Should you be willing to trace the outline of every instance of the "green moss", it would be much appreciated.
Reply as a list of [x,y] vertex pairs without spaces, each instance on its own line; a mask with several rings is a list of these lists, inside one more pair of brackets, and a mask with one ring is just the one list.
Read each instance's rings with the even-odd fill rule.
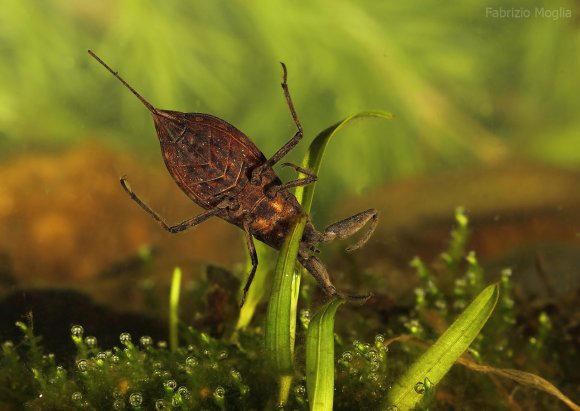
[[[3,341],[0,357],[0,409],[18,409],[23,405],[40,409],[76,410],[81,409],[170,410],[208,409],[213,410],[262,409],[275,407],[278,397],[275,374],[265,364],[263,327],[253,325],[238,331],[234,344],[228,336],[217,338],[181,323],[179,346],[172,353],[166,341],[155,341],[150,337],[121,334],[117,346],[101,347],[96,336],[85,335],[83,326],[71,326],[71,338],[75,346],[74,360],[67,363],[43,350],[41,336],[34,335],[33,316],[28,314],[27,321],[16,323],[23,335],[20,342]],[[393,383],[448,325],[483,288],[484,273],[474,254],[466,252],[457,243],[465,244],[467,231],[461,222],[465,217],[458,212],[458,228],[453,231],[450,248],[439,261],[427,265],[417,258],[412,262],[421,281],[415,304],[406,313],[389,316],[372,339],[355,338],[357,334],[366,335],[370,330],[356,329],[354,338],[335,337],[336,353],[334,410],[379,409]],[[521,369],[542,375],[572,396],[577,389],[572,384],[578,372],[571,365],[580,362],[578,350],[568,343],[565,327],[545,310],[538,312],[532,327],[523,333],[518,331],[521,308],[514,303],[510,272],[506,270],[500,276],[500,296],[496,311],[470,348],[468,357],[473,364],[487,364],[502,368]],[[422,382],[426,398],[419,406],[420,410],[439,405],[448,409],[502,409],[506,403],[505,390],[517,386],[514,381],[490,377],[467,366],[456,365],[436,388],[429,387],[430,381]],[[303,309],[299,317],[302,325],[297,329],[296,373],[289,392],[287,409],[307,410],[309,406],[304,373],[304,335],[309,311]],[[514,399],[530,409],[559,409],[561,402],[546,393],[530,395],[530,387],[520,381]],[[360,315],[355,308],[339,311],[337,319]],[[255,323],[260,324],[264,317],[262,312]],[[447,263],[451,254],[455,264]]]

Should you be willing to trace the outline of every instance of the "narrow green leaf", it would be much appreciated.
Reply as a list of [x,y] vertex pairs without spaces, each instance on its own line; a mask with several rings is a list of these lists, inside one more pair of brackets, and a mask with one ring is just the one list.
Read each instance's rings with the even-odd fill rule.
[[[328,142],[335,136],[338,131],[355,119],[371,117],[376,117],[390,120],[394,117],[391,113],[379,111],[366,111],[350,116],[326,129],[317,135],[311,144],[302,162],[302,167],[318,175],[322,159]],[[297,187],[295,193],[296,197],[308,214],[311,209],[316,183],[305,186]]]
[[[237,323],[235,329],[237,331],[246,327],[250,322],[253,317],[257,306],[261,300],[269,285],[268,279],[271,278],[271,274],[273,270],[274,262],[274,250],[264,243],[257,241],[255,245],[259,263],[256,273],[251,286],[248,291],[244,305],[241,307]],[[251,267],[251,261],[248,256],[248,261],[245,273],[249,272]],[[245,284],[245,277],[241,285],[241,292]]]
[[469,347],[491,315],[499,297],[499,284],[493,284],[484,289],[432,346],[424,353],[418,359],[393,386],[387,397],[387,402],[382,405],[384,409],[410,410],[414,408],[424,395],[423,384],[430,383],[435,387],[465,350]]
[[333,410],[334,382],[334,322],[336,311],[345,301],[336,297],[323,306],[313,317],[310,322],[308,329],[306,343],[306,377],[307,389],[310,406],[310,410],[315,411]]
[[170,351],[175,352],[178,347],[178,313],[181,278],[182,273],[179,267],[176,267],[173,273],[170,292],[170,299],[169,322],[169,333]]
[[267,310],[265,334],[266,352],[270,363],[278,373],[288,373],[293,372],[293,355],[296,320],[296,293],[297,287],[295,282],[300,280],[299,272],[295,269],[299,246],[307,219],[304,215],[298,221],[288,234],[281,248],[274,275],[271,295]]

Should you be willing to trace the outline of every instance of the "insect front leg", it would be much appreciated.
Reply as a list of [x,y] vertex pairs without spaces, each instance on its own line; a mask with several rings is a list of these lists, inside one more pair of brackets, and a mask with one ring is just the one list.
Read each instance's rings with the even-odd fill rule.
[[257,185],[261,184],[261,175],[263,174],[264,170],[270,168],[280,160],[296,146],[303,137],[303,130],[297,114],[288,88],[287,79],[287,69],[284,63],[281,63],[283,70],[283,81],[281,85],[289,108],[297,130],[293,137],[263,164],[255,168],[252,173],[251,182]]
[[378,224],[378,211],[375,209],[369,209],[340,221],[331,225],[326,228],[320,239],[320,242],[328,242],[337,239],[344,239],[349,237],[356,233],[366,225],[370,220],[370,225],[368,229],[364,234],[357,242],[346,249],[349,252],[360,248],[370,239]]
[[220,202],[216,207],[194,217],[173,226],[168,225],[163,218],[146,204],[133,192],[124,176],[120,181],[122,186],[129,195],[131,199],[135,202],[161,225],[162,228],[171,233],[177,233],[188,229],[195,226],[220,213],[224,208]]

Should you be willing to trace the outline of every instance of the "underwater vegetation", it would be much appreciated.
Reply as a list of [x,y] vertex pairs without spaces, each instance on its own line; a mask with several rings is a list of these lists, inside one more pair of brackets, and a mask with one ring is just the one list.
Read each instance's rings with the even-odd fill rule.
[[[0,21],[0,293],[0,345],[0,410],[235,410],[240,409],[335,410],[577,410],[580,399],[580,324],[577,281],[579,209],[577,137],[580,131],[578,80],[578,2],[533,0],[525,6],[532,10],[567,10],[567,17],[498,18],[499,10],[522,8],[521,2],[478,0],[456,4],[340,0],[293,3],[270,0],[174,3],[149,0],[59,1],[4,0]],[[243,308],[239,309],[242,275],[251,268],[238,266],[243,246],[212,221],[202,235],[188,237],[179,246],[147,227],[114,181],[126,171],[135,187],[155,187],[147,199],[171,219],[192,212],[166,186],[167,175],[159,173],[147,114],[117,85],[94,81],[101,73],[86,57],[88,47],[123,65],[123,76],[137,79],[136,88],[161,107],[212,113],[240,127],[267,154],[295,132],[278,86],[280,60],[289,66],[298,114],[307,132],[365,107],[396,107],[397,120],[386,132],[381,121],[359,122],[366,132],[343,127],[369,111],[334,124],[314,138],[302,166],[319,174],[322,155],[338,130],[348,136],[333,143],[313,207],[314,185],[295,191],[302,207],[316,219],[326,219],[347,194],[375,187],[376,191],[353,208],[377,207],[384,217],[371,244],[355,256],[331,258],[332,248],[320,254],[340,288],[376,294],[363,306],[352,305],[339,298],[324,299],[321,290],[295,263],[304,220],[290,229],[279,255],[256,243],[260,264]],[[415,176],[429,172],[429,179],[398,185],[399,201],[381,184],[395,177]],[[91,292],[95,299],[125,309],[144,306],[143,312],[121,314],[65,287]],[[176,265],[194,278],[186,283],[178,267],[164,298],[154,294]],[[456,178],[432,172],[464,167],[475,167]],[[202,279],[196,267],[212,261],[231,267],[232,271],[210,266]],[[440,240],[450,229],[450,213],[458,204],[449,245]],[[538,167],[529,160],[565,166],[569,170]],[[367,142],[359,136],[376,133],[380,137]],[[281,172],[284,182],[292,171]]]
[[[42,348],[42,336],[34,332],[34,313],[29,313],[14,325],[22,332],[22,339],[3,341],[0,357],[0,408],[5,409],[43,409],[186,410],[198,409],[219,410],[256,409],[340,410],[481,409],[579,409],[570,397],[578,396],[578,338],[572,325],[573,314],[547,305],[538,307],[531,322],[527,308],[514,302],[510,269],[502,271],[499,282],[489,285],[474,252],[465,249],[469,235],[468,217],[458,208],[448,248],[430,265],[417,257],[411,261],[419,281],[412,306],[361,312],[365,308],[348,305],[336,297],[319,307],[314,288],[296,267],[296,255],[306,219],[300,219],[288,234],[273,268],[261,265],[237,320],[223,326],[222,332],[214,335],[180,320],[181,270],[175,269],[171,288],[167,339],[154,339],[148,335],[119,334],[119,344],[103,347],[89,324],[74,324],[69,328],[74,350],[62,359]],[[370,115],[362,112],[330,127],[315,137],[302,166],[318,173],[325,147],[335,134],[354,119]],[[310,210],[315,184],[297,189],[296,196],[306,211]],[[199,306],[198,317],[210,317],[219,306],[209,304]],[[272,284],[265,314],[258,304],[268,291],[268,283]],[[201,282],[198,290],[211,290],[207,283]],[[379,329],[369,329],[374,322],[381,324]]]
[[[413,382],[410,391],[421,399],[417,409],[455,409],[459,410],[498,409],[554,410],[579,408],[561,392],[578,395],[578,347],[572,343],[558,316],[551,317],[548,308],[539,312],[532,328],[522,333],[521,311],[512,298],[510,270],[503,270],[500,283],[485,288],[484,274],[473,252],[468,252],[463,248],[468,235],[467,217],[459,210],[450,246],[433,265],[427,265],[417,258],[412,263],[422,284],[416,291],[415,303],[406,313],[392,315],[373,338],[345,338],[340,330],[322,343],[335,349],[332,364],[334,375],[334,409],[403,410],[409,407],[390,405],[391,393],[409,371],[413,362],[436,346],[431,344],[466,308],[474,298],[486,298],[488,314],[496,307],[487,324],[437,387],[429,378]],[[122,333],[116,346],[102,347],[89,326],[73,325],[69,332],[75,348],[69,359],[60,359],[42,349],[42,336],[35,335],[33,315],[16,324],[23,334],[20,341],[3,341],[0,357],[0,408],[5,409],[44,409],[184,410],[195,409],[222,410],[275,408],[279,402],[277,378],[264,356],[264,327],[254,325],[238,329],[233,335],[217,338],[184,324],[172,324],[171,328],[179,333],[179,345],[175,336],[155,341],[150,336]],[[297,316],[295,368],[282,409],[332,409],[312,406],[311,397],[309,354],[309,331],[322,325],[319,319],[334,310],[331,317],[353,324],[357,322],[357,308],[343,306],[334,299],[313,315],[313,300],[305,298]]]

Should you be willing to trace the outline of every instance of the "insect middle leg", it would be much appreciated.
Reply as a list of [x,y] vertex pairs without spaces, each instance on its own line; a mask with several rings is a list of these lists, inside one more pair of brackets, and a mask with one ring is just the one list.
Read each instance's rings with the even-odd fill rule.
[[129,195],[131,199],[135,202],[145,211],[160,224],[160,226],[170,233],[177,233],[188,229],[199,224],[220,213],[225,206],[220,203],[216,207],[194,217],[173,226],[168,225],[163,218],[146,204],[133,192],[125,178],[124,177],[120,179],[120,181],[123,188]]
[[284,163],[281,165],[293,168],[298,172],[304,174],[306,177],[295,179],[280,185],[276,185],[269,187],[266,191],[266,195],[272,198],[276,195],[279,191],[295,187],[307,185],[317,181],[317,175],[308,170],[294,164],[290,163]]
[[249,275],[244,286],[243,292],[240,304],[240,307],[242,307],[245,301],[247,294],[252,283],[257,269],[258,263],[257,253],[255,247],[250,229],[251,220],[247,217],[245,222],[244,220],[243,228],[246,236],[246,241],[251,260],[252,267]]

